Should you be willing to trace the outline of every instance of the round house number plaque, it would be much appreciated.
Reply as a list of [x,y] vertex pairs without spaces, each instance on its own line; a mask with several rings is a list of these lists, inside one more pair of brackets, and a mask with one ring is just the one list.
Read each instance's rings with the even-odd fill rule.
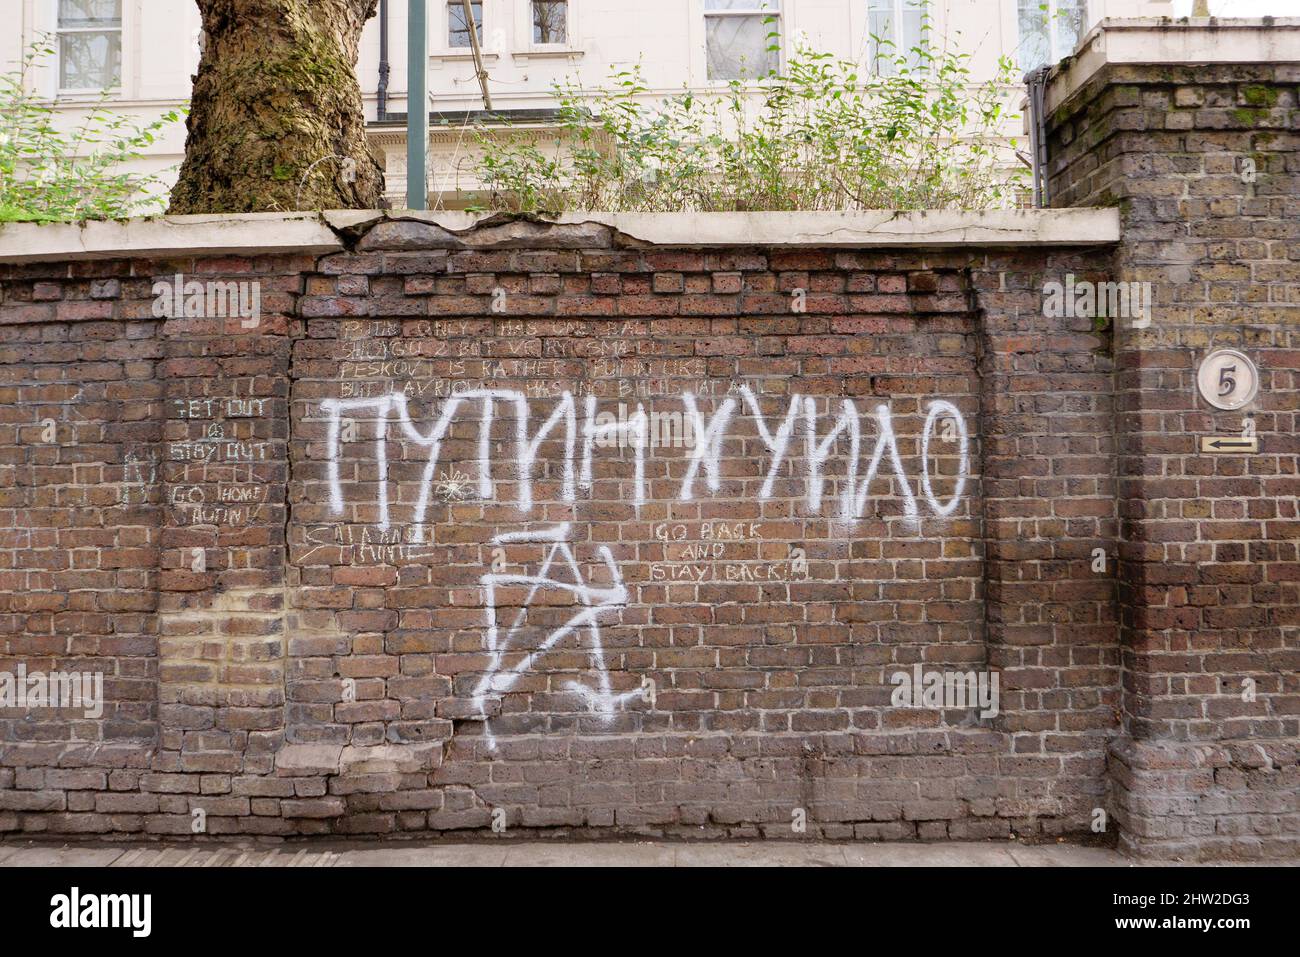
[[1200,394],[1210,405],[1222,410],[1237,410],[1255,400],[1259,390],[1259,374],[1256,366],[1251,359],[1236,350],[1224,349],[1214,351],[1203,360],[1199,368],[1197,381]]

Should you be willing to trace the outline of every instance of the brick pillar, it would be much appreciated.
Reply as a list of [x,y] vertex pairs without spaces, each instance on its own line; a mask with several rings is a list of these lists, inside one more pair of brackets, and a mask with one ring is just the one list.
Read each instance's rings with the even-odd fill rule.
[[[1072,61],[1059,67],[1048,90],[1050,181],[1055,205],[1120,205],[1125,237],[1114,258],[1112,280],[1150,283],[1155,297],[1149,326],[1138,316],[1115,320],[1120,536],[1120,591],[1124,735],[1110,750],[1111,794],[1124,848],[1148,855],[1196,857],[1273,857],[1300,854],[1300,686],[1300,522],[1297,517],[1300,387],[1300,168],[1297,99],[1300,86],[1300,29],[1253,23],[1200,27],[1127,21],[1109,25]],[[1218,411],[1197,393],[1196,370],[1210,350],[1226,347],[1241,350],[1260,368],[1258,399],[1238,411]],[[1202,436],[1238,436],[1251,427],[1259,438],[1258,455],[1204,454]],[[1176,50],[1176,62],[1149,63],[1151,50]]]
[[[289,341],[286,318],[301,280],[280,259],[204,260],[176,264],[189,314],[167,318],[162,331],[166,358],[159,373],[164,385],[163,493],[166,513],[162,540],[160,614],[160,686],[161,750],[145,788],[189,796],[170,800],[174,817],[161,818],[155,829],[190,832],[194,809],[204,809],[209,833],[248,828],[249,800],[245,775],[267,775],[284,734],[284,529],[286,518]],[[232,315],[215,302],[234,288],[245,305],[259,304],[256,316]],[[153,277],[174,284],[176,274]]]
[[1105,751],[1117,728],[1119,658],[1115,630],[1115,496],[1113,480],[1111,365],[1106,336],[1093,329],[1091,319],[1047,317],[1040,302],[1044,282],[1066,273],[1090,275],[1106,262],[1107,251],[991,252],[972,271],[972,283],[979,308],[983,496],[988,660],[1001,675],[1003,704],[996,726],[1010,737],[1010,752],[1001,769],[1040,778],[1041,789],[1023,785],[1002,801],[1004,809],[1052,807],[1060,820],[1048,826],[1060,833],[1087,832],[1095,809],[1104,804]]

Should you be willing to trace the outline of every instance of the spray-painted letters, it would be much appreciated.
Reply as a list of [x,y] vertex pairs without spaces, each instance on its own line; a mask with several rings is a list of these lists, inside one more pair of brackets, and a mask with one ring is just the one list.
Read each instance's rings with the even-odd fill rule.
[[[842,399],[828,428],[820,424],[815,397],[792,395],[784,414],[770,420],[764,415],[757,396],[746,386],[736,396],[725,397],[707,414],[691,393],[681,396],[692,442],[676,499],[687,502],[699,494],[701,486],[715,494],[721,486],[720,464],[726,443],[736,434],[737,411],[742,401],[767,452],[760,499],[770,498],[781,467],[791,460],[791,442],[803,438],[803,454],[795,462],[803,471],[805,511],[811,515],[822,514],[830,458],[844,455],[843,478],[834,517],[849,523],[861,517],[886,460],[895,480],[906,519],[919,520],[918,496],[934,516],[950,517],[961,499],[969,472],[969,429],[957,407],[944,400],[931,401],[921,435],[921,452],[917,484],[906,474],[889,406],[883,403],[863,414],[852,399]],[[440,449],[457,417],[477,417],[478,437],[476,480],[478,498],[489,502],[495,498],[492,446],[493,423],[502,406],[514,416],[513,479],[517,484],[516,504],[523,517],[534,509],[533,482],[542,444],[548,440],[564,442],[559,499],[573,503],[580,492],[592,489],[592,462],[598,448],[615,444],[635,450],[630,506],[639,507],[648,499],[644,460],[649,446],[649,416],[641,404],[632,415],[611,423],[597,415],[597,399],[588,395],[580,406],[566,391],[532,432],[530,400],[520,391],[471,390],[446,399],[433,423],[423,432],[412,420],[405,395],[397,391],[380,398],[326,400],[321,406],[328,419],[326,451],[331,510],[337,515],[344,510],[344,497],[339,465],[346,442],[372,441],[378,473],[379,528],[387,529],[392,521],[389,497],[390,442],[397,436],[427,451],[421,489],[411,515],[415,542],[423,541],[424,526],[435,487]],[[929,456],[933,434],[942,432],[945,439],[956,442],[957,471],[948,501],[941,501],[934,489]],[[344,435],[343,423],[354,418],[370,424],[371,436]],[[863,415],[872,421],[874,430],[864,431]]]

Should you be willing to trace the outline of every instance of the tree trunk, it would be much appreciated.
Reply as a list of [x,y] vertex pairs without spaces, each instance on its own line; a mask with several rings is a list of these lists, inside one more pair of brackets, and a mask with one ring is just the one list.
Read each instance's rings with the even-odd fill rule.
[[220,213],[342,208],[379,208],[382,204],[383,174],[365,139],[363,105],[355,71],[362,28],[377,9],[378,0],[198,0],[206,40],[194,85],[184,161],[171,197],[170,213]]

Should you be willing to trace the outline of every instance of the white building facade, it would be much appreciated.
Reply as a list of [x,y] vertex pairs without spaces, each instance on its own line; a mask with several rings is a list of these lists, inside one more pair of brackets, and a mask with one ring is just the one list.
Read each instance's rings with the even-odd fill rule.
[[[588,87],[603,85],[613,71],[640,66],[650,101],[688,87],[703,93],[780,66],[799,44],[881,70],[876,38],[884,38],[903,51],[920,41],[922,17],[929,18],[933,43],[943,39],[970,54],[974,80],[994,77],[1000,55],[1011,56],[1023,71],[1068,56],[1089,28],[1104,17],[1170,16],[1172,0],[473,0],[470,6],[480,38],[492,110],[519,127],[545,128],[556,101],[553,84],[573,79]],[[14,26],[0,37],[0,64],[13,70],[27,45],[43,34],[53,37],[56,53],[34,79],[35,89],[54,103],[69,124],[75,123],[107,87],[115,111],[148,119],[187,101],[200,53],[200,17],[192,0],[0,0]],[[428,0],[431,193],[445,206],[463,205],[478,185],[470,174],[468,126],[484,121],[484,101],[461,0]],[[387,167],[389,196],[399,204],[405,189],[405,149],[407,0],[381,0],[382,14],[367,25],[357,66],[373,146]],[[141,168],[171,183],[183,155],[185,131],[178,123],[151,148]]]

